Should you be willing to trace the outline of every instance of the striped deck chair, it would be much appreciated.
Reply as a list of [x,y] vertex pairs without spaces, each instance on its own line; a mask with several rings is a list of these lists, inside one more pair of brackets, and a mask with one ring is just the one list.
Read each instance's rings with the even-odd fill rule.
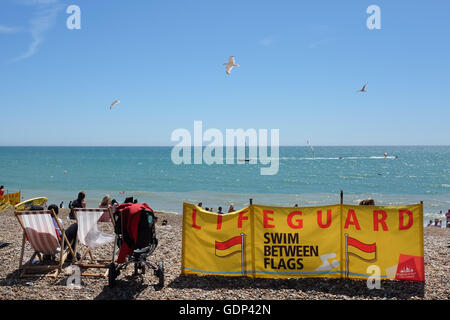
[[[19,222],[23,230],[23,235],[22,246],[20,255],[19,268],[22,272],[20,277],[37,276],[50,276],[57,277],[67,257],[70,252],[74,257],[74,252],[67,238],[64,233],[64,228],[57,218],[53,210],[43,210],[41,211],[16,211],[15,215]],[[34,252],[30,259],[23,265],[23,261],[25,245],[28,240]],[[53,255],[60,258],[54,263],[45,263],[42,255]],[[61,237],[56,229],[56,225],[61,231]],[[37,256],[39,260],[39,264],[34,263]],[[54,269],[56,271],[51,274],[48,273]],[[57,221],[55,225],[53,221]]]
[[[96,248],[114,241],[115,236],[101,232],[98,228],[98,222],[101,217],[101,221],[109,220],[104,217],[112,217],[112,210],[109,208],[97,208],[95,209],[74,209],[75,214],[78,225],[77,236],[79,242],[85,246],[85,248],[81,255],[81,257],[76,264],[82,268],[105,268],[107,269],[105,273],[95,273],[83,272],[81,276],[90,276],[107,277],[109,265],[113,259],[113,254],[110,259],[98,259],[94,258],[92,251]],[[89,254],[90,261],[87,260]]]

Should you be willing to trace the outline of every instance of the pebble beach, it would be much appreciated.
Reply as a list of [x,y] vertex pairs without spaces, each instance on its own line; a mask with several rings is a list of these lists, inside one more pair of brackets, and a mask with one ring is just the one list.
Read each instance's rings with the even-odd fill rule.
[[[22,238],[21,228],[11,209],[0,213],[0,241],[11,243],[0,250],[0,300],[188,300],[363,300],[435,300],[450,299],[450,249],[447,245],[450,241],[450,229],[424,228],[425,283],[382,280],[380,289],[369,290],[365,280],[325,279],[255,279],[243,277],[233,277],[186,275],[181,274],[181,259],[182,219],[181,215],[158,212],[156,230],[159,243],[158,247],[148,261],[155,264],[163,259],[165,271],[165,284],[163,288],[158,288],[158,278],[149,270],[143,275],[133,276],[134,268],[130,265],[118,278],[115,288],[108,288],[108,279],[100,277],[82,277],[80,288],[68,288],[66,283],[72,272],[69,262],[64,265],[64,270],[56,278],[42,277],[20,278],[19,261]],[[111,256],[112,244],[95,249],[96,256],[106,258]],[[68,209],[61,209],[59,215],[66,227],[73,223],[68,217]],[[112,227],[108,224],[101,224],[104,231],[112,234]],[[27,243],[25,257],[29,257],[32,253],[31,247]]]

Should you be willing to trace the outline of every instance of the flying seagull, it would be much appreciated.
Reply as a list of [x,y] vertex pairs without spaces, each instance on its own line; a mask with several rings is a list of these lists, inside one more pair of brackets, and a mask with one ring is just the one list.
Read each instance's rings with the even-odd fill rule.
[[226,65],[226,73],[229,75],[233,67],[239,67],[239,64],[235,64],[235,58],[234,56],[230,56],[228,62],[223,64]]
[[111,110],[116,104],[120,103],[120,100],[116,100],[111,104],[110,109]]
[[365,83],[362,89],[357,91],[358,92],[368,92],[364,89],[366,89],[367,83]]

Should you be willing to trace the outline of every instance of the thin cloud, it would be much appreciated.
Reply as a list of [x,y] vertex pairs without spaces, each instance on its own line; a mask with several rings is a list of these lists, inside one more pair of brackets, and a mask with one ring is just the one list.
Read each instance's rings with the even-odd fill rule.
[[320,25],[314,24],[316,25],[310,25],[307,27],[308,33],[309,34],[316,39],[308,44],[308,48],[310,49],[314,49],[323,46],[327,45],[337,40],[336,34],[336,30],[335,30],[329,27],[331,26],[325,25]]
[[52,27],[55,22],[57,14],[61,10],[61,5],[59,5],[57,0],[23,0],[18,3],[26,5],[37,5],[37,11],[35,15],[29,22],[30,27],[29,27],[28,31],[31,34],[32,40],[28,47],[27,51],[12,60],[12,62],[16,62],[20,60],[26,59],[31,57],[37,52],[40,45],[45,39],[45,33]]
[[4,25],[0,25],[0,33],[7,34],[11,34],[19,32],[20,30],[19,28],[3,26]]
[[336,40],[335,38],[331,37],[327,38],[326,38],[310,43],[308,46],[309,49],[314,49],[320,46],[328,44]]
[[49,4],[56,3],[59,1],[57,0],[16,0],[16,3],[21,4],[27,5],[38,4]]
[[275,41],[275,37],[271,36],[267,36],[269,37],[266,37],[260,41],[259,42],[260,45],[265,46],[267,47],[272,45]]

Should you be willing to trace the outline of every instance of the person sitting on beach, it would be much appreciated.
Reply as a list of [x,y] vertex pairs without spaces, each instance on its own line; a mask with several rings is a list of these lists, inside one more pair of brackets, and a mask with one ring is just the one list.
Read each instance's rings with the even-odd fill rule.
[[228,213],[234,212],[235,210],[233,205],[232,203],[229,207]]
[[360,201],[359,205],[375,205],[375,203],[373,199],[370,198]]
[[85,200],[86,195],[84,191],[80,191],[78,194],[78,197],[69,204],[69,208],[71,209],[69,216],[70,219],[75,219],[74,213],[74,209],[77,208],[86,208],[86,204],[84,198]]
[[[53,210],[53,211],[55,214],[55,216],[58,216],[59,210],[58,206],[54,205],[56,204],[52,204],[48,206],[47,210]],[[54,218],[52,218],[55,229],[56,230],[58,234],[58,238],[60,238],[62,233],[60,229],[59,228],[58,224]],[[59,218],[58,219],[60,224],[62,225],[63,221]]]
[[428,227],[432,227],[433,225],[433,221],[431,220],[429,220],[429,222],[427,226]]
[[223,214],[222,207],[219,206],[218,209],[218,214]]
[[[57,234],[58,240],[61,240],[62,233],[55,218],[52,215],[52,219],[55,230]],[[56,205],[52,204],[51,205],[47,207],[47,210],[53,211],[57,217],[58,213],[59,213],[59,209]],[[55,255],[45,254],[43,256],[43,261],[54,261],[55,259]],[[43,210],[44,208],[40,206],[31,206],[30,210],[32,211],[36,211]],[[62,225],[63,221],[59,218],[57,218],[60,225]]]
[[432,226],[436,227],[439,227],[439,219],[436,218],[434,221],[434,225]]
[[197,206],[201,208],[202,208],[202,202],[199,202]]
[[206,209],[204,210],[209,211],[209,208],[207,207],[204,208]]
[[[65,231],[65,235],[72,247],[73,248],[75,244],[76,240],[76,234],[76,229],[74,234],[73,230],[69,230],[71,228],[70,227]],[[63,225],[63,221],[59,218],[57,217],[59,213],[59,209],[57,205],[53,204],[52,204],[47,207],[47,210],[50,210],[54,212],[57,218],[60,225]],[[52,217],[53,223],[59,240],[61,239],[62,233],[55,218]],[[43,258],[44,261],[48,261],[53,260],[55,259],[54,255],[44,255]],[[39,210],[43,210],[43,207],[35,206],[29,209],[32,211]],[[70,253],[67,259],[69,260],[67,261],[72,261],[72,257]]]
[[[106,197],[104,197],[99,205],[99,208],[103,208],[107,209],[111,207],[112,207],[109,194],[104,196]],[[111,221],[111,216],[110,218],[109,212],[105,212],[99,219],[98,222],[107,222]]]
[[99,208],[109,208],[111,205],[110,197],[109,195],[105,195],[100,204],[99,203]]
[[446,227],[449,228],[450,228],[450,209],[445,213],[446,219]]
[[[74,228],[73,225],[75,224],[72,224],[69,228],[65,230],[65,235],[72,247],[74,246],[76,238],[76,229],[74,234],[73,230],[69,231],[69,229]],[[53,211],[57,217],[59,213],[59,209],[57,205],[53,204],[49,205],[51,206],[48,206],[47,210],[53,210]],[[58,226],[57,222],[53,219],[53,224],[54,222],[55,229],[58,233],[58,236],[61,237],[61,231]],[[58,218],[60,225],[63,225],[63,221],[59,218]]]

